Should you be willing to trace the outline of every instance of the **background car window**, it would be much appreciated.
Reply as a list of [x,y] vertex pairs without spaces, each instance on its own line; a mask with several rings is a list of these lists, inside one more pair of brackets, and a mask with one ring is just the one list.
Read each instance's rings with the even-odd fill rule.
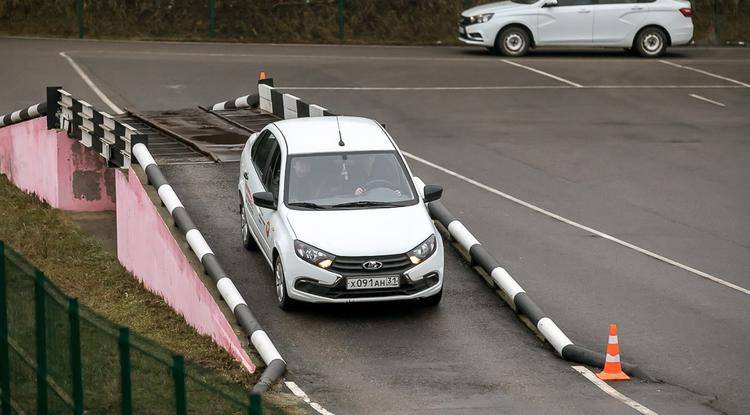
[[639,3],[646,2],[643,0],[597,0],[597,4],[601,5],[614,4],[624,4]]
[[265,182],[264,175],[266,168],[268,164],[268,160],[271,155],[274,148],[278,146],[275,136],[271,132],[267,130],[259,137],[257,142],[254,145],[252,149],[252,161],[262,182]]
[[583,6],[595,4],[596,0],[558,0],[558,7],[571,6]]

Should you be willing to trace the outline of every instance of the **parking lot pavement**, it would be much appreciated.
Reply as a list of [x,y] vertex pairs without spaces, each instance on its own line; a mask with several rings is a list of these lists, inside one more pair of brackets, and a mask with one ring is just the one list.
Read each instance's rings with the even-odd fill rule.
[[[283,85],[308,88],[289,91],[340,113],[371,116],[385,123],[402,148],[446,168],[537,205],[549,211],[725,281],[749,289],[750,242],[748,145],[750,90],[747,86],[750,49],[675,48],[663,61],[632,58],[620,51],[542,51],[509,63],[473,48],[446,48],[299,46],[0,40],[0,48],[14,59],[0,70],[5,79],[18,79],[13,89],[0,91],[0,113],[42,94],[48,78],[104,109],[101,102],[57,54],[68,52],[118,106],[147,110],[186,107],[214,102],[253,91],[257,71],[265,70]],[[245,254],[231,237],[236,225],[232,165],[169,168],[170,178],[200,225],[234,272],[247,275],[243,290],[293,366],[292,373],[307,392],[331,399],[331,408],[366,410],[383,400],[398,408],[467,412],[579,412],[630,411],[583,379],[543,348],[455,255],[448,258],[448,293],[438,310],[313,310],[286,315],[271,308],[272,278],[264,278],[262,258]],[[616,388],[658,412],[679,413],[716,409],[735,414],[750,406],[745,369],[748,365],[747,295],[705,277],[529,210],[431,167],[410,161],[417,174],[427,181],[445,184],[445,201],[575,341],[593,349],[603,347],[608,323],[620,324],[623,358],[638,363],[675,386],[629,383]],[[360,357],[375,344],[379,354]]]

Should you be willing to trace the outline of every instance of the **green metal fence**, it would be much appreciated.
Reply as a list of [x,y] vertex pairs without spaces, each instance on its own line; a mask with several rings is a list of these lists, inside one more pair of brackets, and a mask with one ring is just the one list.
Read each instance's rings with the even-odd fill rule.
[[[465,9],[492,0],[187,0],[5,0],[0,2],[0,33],[115,38],[188,39],[210,39],[267,42],[435,43],[456,43],[456,26],[459,14]],[[695,10],[695,39],[698,44],[720,44],[750,41],[750,0],[692,0],[691,4]]]
[[187,362],[183,358],[136,334],[105,319],[61,292],[38,270],[0,240],[0,413],[5,414],[125,414],[257,414],[278,412],[268,408],[261,409],[260,396],[247,394],[244,389],[207,370]]

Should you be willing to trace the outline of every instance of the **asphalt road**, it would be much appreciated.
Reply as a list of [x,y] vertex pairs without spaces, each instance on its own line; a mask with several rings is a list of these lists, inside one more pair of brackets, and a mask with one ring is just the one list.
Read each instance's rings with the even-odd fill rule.
[[[545,51],[509,63],[478,50],[464,48],[195,44],[0,39],[0,77],[11,80],[0,92],[0,113],[43,100],[44,86],[58,84],[103,109],[107,108],[59,54],[64,50],[117,106],[146,110],[187,108],[253,92],[257,71],[264,70],[297,95],[339,113],[370,116],[386,124],[404,150],[559,215],[744,288],[750,288],[750,187],[750,118],[750,49],[675,49],[663,62],[632,58],[618,51]],[[448,250],[445,300],[436,310],[407,305],[308,308],[287,314],[273,307],[273,280],[261,257],[241,250],[235,195],[236,164],[168,166],[163,170],[289,364],[289,376],[317,401],[334,413],[632,413],[632,409],[604,394],[541,344],[453,251]],[[409,165],[425,182],[445,185],[444,201],[576,343],[595,349],[604,349],[608,324],[618,322],[623,358],[642,366],[667,383],[632,382],[614,385],[619,391],[659,413],[744,413],[750,406],[748,370],[750,366],[750,299],[749,295],[536,212],[414,160]]]

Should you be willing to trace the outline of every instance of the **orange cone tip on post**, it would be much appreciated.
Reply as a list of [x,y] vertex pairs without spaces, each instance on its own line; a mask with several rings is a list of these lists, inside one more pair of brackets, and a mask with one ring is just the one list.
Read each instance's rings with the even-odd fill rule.
[[616,324],[611,324],[610,326],[609,337],[606,352],[605,364],[602,372],[595,374],[599,379],[607,381],[612,380],[628,380],[631,378],[622,371],[620,359],[619,345]]
[[264,80],[266,79],[266,75],[265,71],[261,71],[260,73],[259,71],[259,80]]

